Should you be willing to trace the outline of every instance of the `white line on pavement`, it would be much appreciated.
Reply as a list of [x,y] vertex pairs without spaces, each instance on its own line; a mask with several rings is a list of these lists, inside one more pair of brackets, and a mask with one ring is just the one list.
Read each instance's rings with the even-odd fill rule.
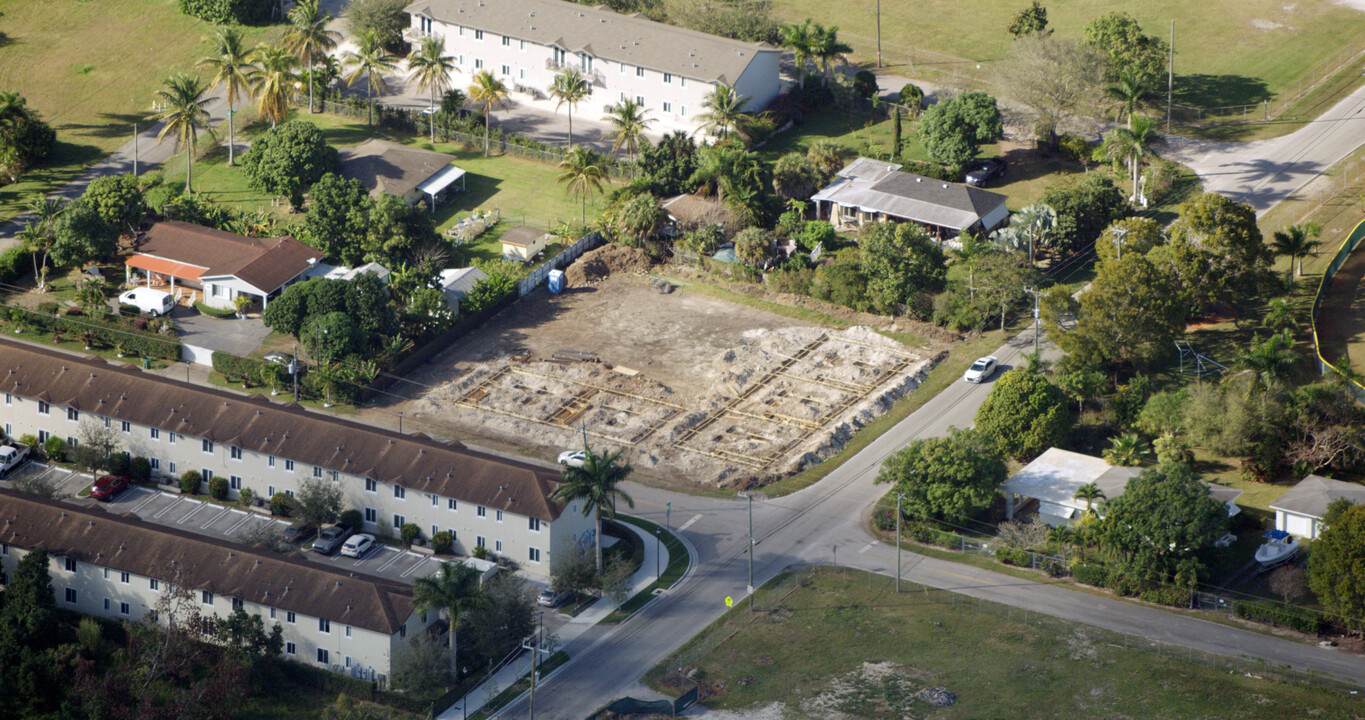
[[132,513],[137,513],[154,500],[161,494],[155,491],[144,488],[138,487],[134,488],[141,493],[146,493],[147,497],[130,509]]
[[228,508],[222,508],[220,512],[213,516],[203,524],[198,527],[201,529],[206,529],[221,518],[229,513],[230,509]]
[[162,518],[170,509],[175,507],[185,500],[183,497],[177,497],[169,504],[153,515],[154,518]]
[[189,520],[206,506],[207,504],[200,501],[190,500],[188,502],[198,503],[196,507],[177,521],[177,524],[183,524]]
[[702,513],[694,515],[686,522],[678,528],[677,532],[682,532],[686,530],[693,524],[703,517]]
[[403,557],[404,553],[395,549],[386,547],[385,549],[393,551],[394,555],[393,557],[385,562],[376,569],[380,571],[385,570]]
[[415,564],[399,576],[405,578],[412,574],[424,566],[429,558],[423,557],[422,561]]
[[866,552],[873,547],[879,544],[879,541],[874,540],[868,544],[858,551],[858,554],[862,554]]
[[234,535],[236,531],[252,519],[253,515],[247,513],[226,531],[226,534],[230,535]]

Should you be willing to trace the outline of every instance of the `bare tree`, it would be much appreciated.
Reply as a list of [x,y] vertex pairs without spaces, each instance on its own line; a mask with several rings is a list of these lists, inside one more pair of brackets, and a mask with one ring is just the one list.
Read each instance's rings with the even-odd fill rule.
[[1103,59],[1092,47],[1073,39],[1037,34],[1022,37],[1011,43],[1009,57],[1001,65],[999,81],[1009,96],[1025,104],[1034,114],[1038,138],[1054,144],[1057,130],[1080,112],[1097,102],[1103,78]]
[[120,448],[120,432],[114,428],[88,418],[82,421],[78,435],[79,442],[72,452],[73,459],[83,469],[91,473],[108,468],[110,459]]
[[392,663],[392,678],[394,687],[420,699],[429,700],[438,697],[448,689],[452,680],[450,671],[449,650],[443,643],[424,632],[393,654]]
[[628,599],[631,590],[630,581],[634,574],[635,570],[628,559],[617,557],[608,562],[604,568],[601,579],[602,583],[603,594],[615,604],[620,605]]
[[1271,591],[1281,596],[1286,603],[1291,603],[1307,595],[1308,587],[1304,569],[1298,565],[1285,565],[1273,571],[1268,580],[1268,584]]
[[1040,546],[1046,542],[1049,530],[1047,524],[1035,519],[1026,523],[1014,520],[1001,523],[998,527],[998,538],[1009,547],[1021,549],[1028,549]]
[[339,515],[342,503],[342,493],[339,484],[313,478],[302,483],[296,497],[300,510],[300,514],[305,523],[319,529],[324,525],[336,521]]

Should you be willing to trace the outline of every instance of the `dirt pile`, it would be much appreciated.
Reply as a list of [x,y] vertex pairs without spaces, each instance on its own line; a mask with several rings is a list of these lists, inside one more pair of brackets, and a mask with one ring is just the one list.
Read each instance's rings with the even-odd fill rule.
[[565,280],[569,287],[579,287],[598,283],[613,273],[645,273],[651,268],[651,262],[647,254],[642,250],[614,244],[609,244],[584,254],[566,270]]

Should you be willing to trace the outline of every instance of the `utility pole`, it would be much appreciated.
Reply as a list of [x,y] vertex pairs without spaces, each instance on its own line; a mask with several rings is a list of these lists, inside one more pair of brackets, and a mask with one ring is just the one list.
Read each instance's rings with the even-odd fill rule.
[[134,147],[133,160],[133,167],[132,174],[137,177],[138,173],[138,127],[135,122],[133,125],[133,143]]
[[666,503],[666,525],[667,529],[671,532],[671,501]]
[[881,35],[881,23],[880,0],[877,0],[876,7],[876,20],[877,42],[877,69],[883,69]]
[[661,530],[655,527],[656,543],[656,581],[661,579],[660,561],[661,547]]
[[1032,295],[1035,301],[1035,306],[1033,311],[1034,327],[1034,354],[1037,359],[1041,361],[1039,354],[1039,331],[1040,307],[1039,303],[1040,293],[1036,288],[1025,288],[1024,291]]
[[747,495],[748,503],[749,545],[748,552],[749,556],[748,561],[748,588],[750,611],[754,611],[754,603],[753,566],[755,545],[753,535],[752,504],[752,495]]
[[297,369],[298,369],[299,359],[296,342],[292,347],[293,356],[291,362],[291,373],[293,381],[293,389],[294,403],[298,404],[299,398],[299,393]]
[[901,507],[904,496],[904,492],[897,495],[896,524],[896,551],[897,560],[896,583],[896,594],[900,593],[901,569],[901,541],[902,537],[901,530],[902,516]]
[[1110,240],[1116,245],[1116,260],[1121,260],[1121,252],[1125,239],[1128,228],[1124,227],[1117,227],[1112,230],[1114,237]]
[[1173,68],[1174,38],[1175,22],[1172,18],[1171,23],[1168,64],[1168,102],[1166,126],[1166,132],[1170,133],[1172,110],[1173,84]]
[[529,710],[530,720],[534,720],[534,700],[537,683],[537,677],[536,662],[538,654],[551,652],[544,647],[541,638],[542,631],[541,620],[543,613],[538,613],[537,629],[533,635],[522,642],[521,647],[531,652],[531,687],[529,699]]

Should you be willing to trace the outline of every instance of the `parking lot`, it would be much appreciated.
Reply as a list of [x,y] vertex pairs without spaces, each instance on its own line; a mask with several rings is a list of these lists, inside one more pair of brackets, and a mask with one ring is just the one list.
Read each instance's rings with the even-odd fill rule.
[[14,487],[25,483],[44,484],[52,487],[58,498],[74,497],[92,481],[91,477],[58,467],[51,467],[45,464],[36,462],[27,462],[5,477],[6,487]]

